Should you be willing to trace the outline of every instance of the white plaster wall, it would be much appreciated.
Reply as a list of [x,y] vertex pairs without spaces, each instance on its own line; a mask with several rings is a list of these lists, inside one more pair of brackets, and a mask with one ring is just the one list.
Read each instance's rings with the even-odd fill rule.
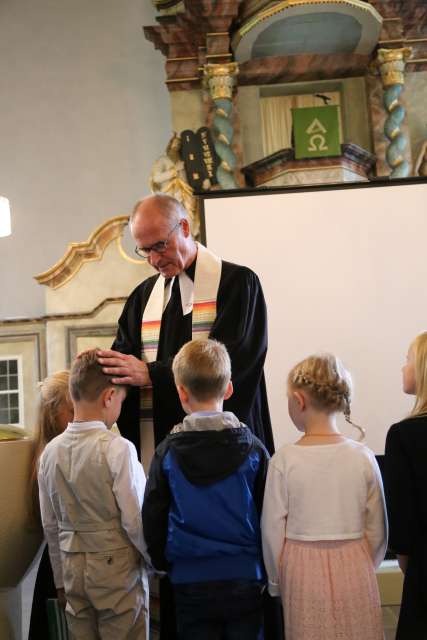
[[102,259],[85,262],[73,278],[60,287],[53,289],[44,286],[46,297],[46,314],[79,313],[90,312],[107,298],[127,297],[132,290],[142,281],[156,272],[146,261],[140,260],[136,263],[123,258],[118,249],[117,241],[113,240],[105,249]]
[[171,132],[169,97],[164,84],[164,58],[144,37],[141,26],[155,23],[154,13],[149,0],[51,0],[0,0],[0,76],[2,80],[2,99],[0,103],[0,138],[3,144],[0,159],[0,192],[11,200],[13,235],[8,238],[0,238],[0,318],[42,315],[44,311],[44,289],[31,278],[53,265],[63,254],[68,242],[85,240],[92,230],[107,218],[129,212],[134,202],[142,195],[148,193],[148,178],[152,162],[164,149]]
[[183,130],[189,128],[195,131],[199,128],[205,125],[205,117],[202,91],[198,90],[186,90],[184,91],[174,91],[170,93],[173,129],[179,133]]

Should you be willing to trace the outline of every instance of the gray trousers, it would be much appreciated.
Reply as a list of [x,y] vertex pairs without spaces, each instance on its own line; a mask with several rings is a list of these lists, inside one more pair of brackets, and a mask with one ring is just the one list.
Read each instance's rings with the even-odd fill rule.
[[148,611],[149,601],[147,576],[141,568],[141,557],[135,548],[131,546],[111,551],[79,553],[61,552],[64,586],[67,601],[66,616],[71,640],[148,640],[149,620]]

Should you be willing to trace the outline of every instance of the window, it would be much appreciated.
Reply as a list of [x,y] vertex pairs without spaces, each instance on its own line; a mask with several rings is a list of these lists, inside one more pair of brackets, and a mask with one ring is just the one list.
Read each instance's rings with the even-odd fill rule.
[[6,357],[0,357],[0,424],[22,424],[23,420],[23,398],[21,362],[20,356],[10,356]]

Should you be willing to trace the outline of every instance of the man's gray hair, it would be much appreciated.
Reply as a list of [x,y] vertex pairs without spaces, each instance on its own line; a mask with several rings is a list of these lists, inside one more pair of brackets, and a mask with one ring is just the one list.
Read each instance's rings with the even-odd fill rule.
[[141,205],[148,199],[153,199],[157,208],[159,213],[165,217],[169,221],[174,222],[178,222],[183,219],[188,219],[188,214],[182,203],[173,197],[165,193],[158,192],[141,199],[136,203],[130,215],[129,222],[131,225]]

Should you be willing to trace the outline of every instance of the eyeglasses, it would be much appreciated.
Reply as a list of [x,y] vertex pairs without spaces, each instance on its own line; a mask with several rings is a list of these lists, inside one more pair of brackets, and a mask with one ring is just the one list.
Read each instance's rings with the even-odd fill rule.
[[170,231],[167,236],[166,240],[156,242],[156,243],[149,247],[135,247],[135,252],[140,258],[147,259],[152,251],[157,252],[155,253],[161,254],[165,252],[168,246],[169,241],[170,237],[175,230],[181,225],[182,220],[180,220]]

